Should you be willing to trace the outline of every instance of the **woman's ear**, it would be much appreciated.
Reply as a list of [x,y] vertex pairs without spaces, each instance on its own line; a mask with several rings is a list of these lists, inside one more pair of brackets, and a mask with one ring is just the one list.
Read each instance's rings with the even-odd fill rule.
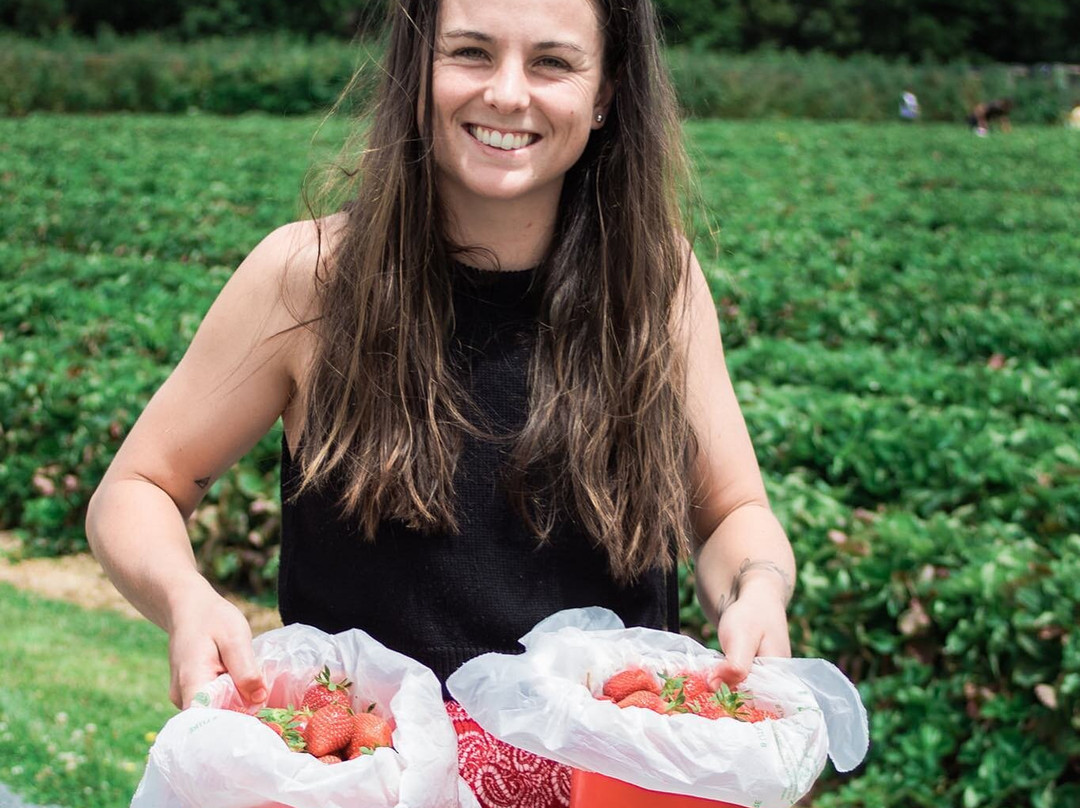
[[614,98],[615,84],[612,80],[605,78],[602,83],[594,105],[592,125],[593,129],[600,129],[606,122],[608,117],[608,113]]

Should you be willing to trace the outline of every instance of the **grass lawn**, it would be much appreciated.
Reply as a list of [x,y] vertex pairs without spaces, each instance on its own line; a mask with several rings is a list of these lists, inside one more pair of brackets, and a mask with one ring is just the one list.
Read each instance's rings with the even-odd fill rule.
[[0,684],[0,780],[21,796],[34,802],[84,808],[118,808],[128,805],[140,777],[152,736],[176,710],[168,700],[167,636],[151,624],[29,595],[8,584],[0,584],[0,658],[4,661]]

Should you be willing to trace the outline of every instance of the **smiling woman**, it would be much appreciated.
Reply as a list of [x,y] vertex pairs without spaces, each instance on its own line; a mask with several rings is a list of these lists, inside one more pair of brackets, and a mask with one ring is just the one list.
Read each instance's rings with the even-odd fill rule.
[[[603,72],[603,42],[597,10],[590,3],[573,0],[539,4],[523,0],[497,5],[460,0],[446,0],[440,7],[432,77],[432,140],[442,193],[450,210],[469,210],[478,221],[491,221],[487,208],[493,203],[512,202],[522,219],[541,222],[554,216],[565,173],[580,159],[593,129],[601,127],[612,96],[612,85]],[[525,264],[532,267],[541,257],[541,244],[536,244],[532,255],[521,256]],[[471,243],[467,232],[451,234],[464,243]],[[470,226],[458,217],[457,228]]]
[[[727,655],[722,674],[733,684],[745,677],[754,656],[789,654],[785,609],[795,572],[790,546],[768,505],[752,446],[726,370],[717,318],[705,279],[682,232],[678,190],[686,172],[674,99],[661,59],[655,14],[648,0],[402,0],[392,4],[382,82],[357,161],[346,158],[329,198],[349,201],[269,234],[238,268],[212,307],[183,359],[137,421],[92,500],[86,527],[95,553],[122,593],[169,633],[173,700],[183,706],[212,677],[227,670],[249,702],[266,698],[246,621],[197,572],[183,524],[211,483],[282,417],[282,524],[279,601],[282,618],[334,632],[356,627],[430,667],[441,680],[479,653],[517,651],[518,639],[542,619],[565,608],[602,605],[628,625],[679,630],[676,563],[695,553],[697,592]],[[569,779],[566,769],[497,744],[450,703],[447,707],[462,733],[463,767],[484,806],[564,806]]]

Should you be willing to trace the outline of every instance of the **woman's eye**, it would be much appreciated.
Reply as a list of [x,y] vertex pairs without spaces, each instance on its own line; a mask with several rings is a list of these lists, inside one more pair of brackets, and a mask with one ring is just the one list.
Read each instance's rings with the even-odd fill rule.
[[568,64],[564,60],[554,57],[544,57],[537,61],[540,66],[547,68],[564,69],[568,68]]
[[486,55],[483,50],[473,47],[457,49],[453,54],[456,57],[460,57],[468,59],[482,58]]

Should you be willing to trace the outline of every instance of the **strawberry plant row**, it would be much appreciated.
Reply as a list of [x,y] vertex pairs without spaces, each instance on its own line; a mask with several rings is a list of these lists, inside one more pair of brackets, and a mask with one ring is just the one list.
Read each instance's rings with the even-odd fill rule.
[[[828,776],[818,787],[814,806],[929,806],[943,804],[998,805],[1025,804],[1033,792],[1053,795],[1042,804],[1065,807],[1080,794],[1070,780],[1080,754],[1075,715],[1080,704],[1080,644],[1071,628],[1080,617],[1080,543],[1075,535],[1032,538],[1021,526],[995,520],[970,521],[941,511],[925,518],[898,507],[852,508],[843,489],[830,486],[803,470],[768,478],[776,512],[799,541],[799,590],[791,608],[793,639],[800,653],[833,659],[856,680],[870,709],[872,745],[866,762],[855,779]],[[683,591],[684,622],[715,643]],[[1014,766],[1017,777],[1001,777],[1001,766]]]
[[[806,386],[757,387],[747,382],[736,385],[763,465],[779,472],[808,468],[832,485],[847,488],[849,501],[860,506],[881,502],[900,503],[921,513],[965,507],[976,517],[986,516],[992,497],[1031,493],[1035,488],[1064,486],[1080,495],[1072,472],[1080,468],[1080,425],[1050,423],[1030,417],[1015,418],[992,409],[955,405],[941,407],[925,406],[904,397],[867,397]],[[1030,501],[1031,513],[1011,514],[1033,529],[1044,519],[1042,501]],[[1080,524],[1069,520],[1068,529],[1080,531]]]
[[752,337],[730,353],[728,365],[734,377],[762,386],[813,387],[872,399],[885,397],[909,399],[925,407],[957,405],[991,409],[1014,418],[1028,415],[1048,422],[1069,423],[1080,419],[1080,357],[1064,357],[1044,366],[999,355],[982,362],[954,363],[934,352],[912,346],[889,349],[882,345],[850,341],[835,347],[812,341],[803,342],[764,335]]

